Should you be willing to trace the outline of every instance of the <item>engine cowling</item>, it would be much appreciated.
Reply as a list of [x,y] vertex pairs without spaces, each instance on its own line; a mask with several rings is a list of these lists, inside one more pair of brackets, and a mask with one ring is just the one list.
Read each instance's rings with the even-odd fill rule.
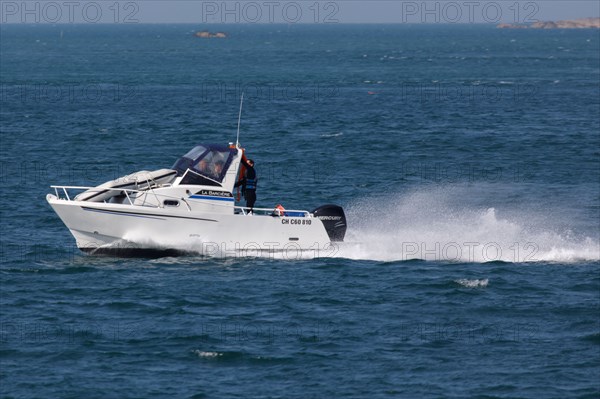
[[328,204],[319,207],[313,210],[312,213],[315,217],[321,220],[326,230],[329,237],[332,242],[338,242],[343,241],[346,232],[347,226],[345,214],[342,207],[332,204]]

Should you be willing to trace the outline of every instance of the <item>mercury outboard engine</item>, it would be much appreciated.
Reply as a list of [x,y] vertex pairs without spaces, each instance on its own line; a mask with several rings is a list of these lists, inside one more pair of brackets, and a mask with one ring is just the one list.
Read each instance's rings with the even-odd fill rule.
[[346,218],[342,207],[336,205],[328,204],[319,207],[312,211],[315,217],[322,221],[331,241],[343,241],[347,229]]

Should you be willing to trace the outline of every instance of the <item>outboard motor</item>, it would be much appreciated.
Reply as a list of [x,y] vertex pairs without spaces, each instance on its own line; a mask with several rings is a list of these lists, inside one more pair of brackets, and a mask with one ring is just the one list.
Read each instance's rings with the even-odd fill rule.
[[322,221],[331,241],[343,241],[347,229],[346,218],[342,207],[335,205],[329,204],[318,207],[311,212],[314,216]]

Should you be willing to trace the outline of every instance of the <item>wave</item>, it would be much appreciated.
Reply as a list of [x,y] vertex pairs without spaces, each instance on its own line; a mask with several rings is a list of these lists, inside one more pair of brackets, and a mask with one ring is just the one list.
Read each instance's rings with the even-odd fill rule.
[[222,357],[224,354],[220,352],[206,351],[197,350],[193,350],[192,353],[201,358],[213,358]]
[[530,209],[512,209],[508,207],[502,210],[469,203],[471,198],[479,197],[482,187],[467,187],[419,189],[408,193],[391,195],[386,198],[365,198],[350,205],[347,210],[349,230],[337,256],[360,260],[397,261],[416,259],[451,262],[561,262],[596,261],[600,259],[600,243],[598,238],[575,233],[576,229],[566,221],[559,221],[556,211],[546,215],[539,211]]
[[319,136],[323,138],[338,137],[343,135],[343,132],[339,132],[337,133],[326,134],[322,134]]
[[471,288],[484,288],[488,286],[489,280],[487,279],[471,279],[473,280],[465,279],[457,279],[459,280],[454,280],[454,282],[464,287]]

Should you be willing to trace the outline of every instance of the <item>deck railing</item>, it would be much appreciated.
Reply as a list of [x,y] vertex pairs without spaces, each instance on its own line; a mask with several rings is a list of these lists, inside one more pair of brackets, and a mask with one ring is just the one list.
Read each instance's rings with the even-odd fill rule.
[[[165,207],[159,197],[170,200],[183,201],[186,205],[189,212],[193,211],[188,201],[205,201],[207,200],[179,197],[161,194],[156,194],[153,189],[143,190],[139,190],[119,188],[74,186],[51,185],[50,187],[54,189],[57,198],[68,201],[76,201],[75,197],[72,199],[68,190],[79,190],[83,191],[97,189],[97,191],[112,191],[124,193],[129,203],[124,205],[138,206],[143,207],[161,208]],[[247,215],[251,214],[256,215],[280,216],[293,217],[312,217],[311,213],[305,210],[286,209],[282,211],[275,208],[250,208],[241,206],[216,203],[211,203],[210,206],[217,206],[229,208],[233,208],[233,213],[238,214]],[[129,194],[138,193],[147,193],[150,191],[154,193],[158,205],[149,205],[135,204]],[[90,201],[80,201],[84,202],[95,203]]]

